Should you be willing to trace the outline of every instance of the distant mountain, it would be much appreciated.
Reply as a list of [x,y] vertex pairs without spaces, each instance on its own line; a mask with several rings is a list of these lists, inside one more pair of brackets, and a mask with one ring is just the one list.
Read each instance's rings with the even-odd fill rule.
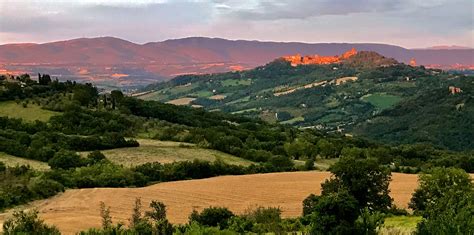
[[474,122],[474,89],[473,76],[448,73],[440,70],[408,65],[383,56],[375,52],[352,50],[341,55],[326,56],[314,55],[303,56],[299,55],[281,57],[263,66],[250,70],[217,74],[179,76],[167,82],[149,85],[146,92],[137,95],[139,98],[222,111],[260,118],[268,122],[277,122],[307,128],[312,128],[368,137],[374,140],[392,143],[430,143],[440,147],[455,150],[474,149],[472,126]]
[[434,46],[426,48],[423,49],[434,50],[439,50],[456,49],[473,49],[473,48],[461,46],[453,45],[447,46],[449,45],[441,45],[437,46]]
[[340,54],[352,48],[362,51],[373,51],[398,60],[407,63],[414,57],[418,65],[434,66],[444,68],[455,66],[462,68],[474,65],[474,49],[439,49],[435,50],[417,49],[407,49],[397,46],[384,44],[364,43],[309,43],[287,42],[268,42],[237,40],[236,41],[217,38],[194,37],[139,44],[112,37],[102,37],[100,38],[84,38],[40,44],[12,44],[0,45],[0,72],[7,73],[20,73],[24,72],[35,73],[49,73],[60,78],[93,81],[102,85],[137,85],[150,83],[156,81],[169,79],[177,75],[193,73],[200,74],[221,72],[251,68],[262,65],[278,57],[299,53],[307,55],[318,54],[324,56]]

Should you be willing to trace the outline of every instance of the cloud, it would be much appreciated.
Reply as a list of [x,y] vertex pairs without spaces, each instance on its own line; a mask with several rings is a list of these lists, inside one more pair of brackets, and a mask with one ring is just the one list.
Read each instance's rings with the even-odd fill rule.
[[362,0],[296,0],[290,1],[276,0],[274,1],[261,1],[253,8],[246,8],[236,9],[232,12],[233,16],[243,19],[262,20],[302,19],[327,15],[346,15],[354,13],[373,12],[383,12],[396,10],[398,6],[397,1]]
[[392,0],[388,1],[374,0],[152,0],[68,0],[0,0],[0,10],[2,14],[0,21],[0,43],[19,42],[42,42],[82,37],[113,36],[140,43],[192,36],[222,37],[233,39],[248,39],[280,41],[331,42],[378,42],[396,44],[409,47],[421,47],[438,44],[456,44],[474,47],[473,37],[473,0]]

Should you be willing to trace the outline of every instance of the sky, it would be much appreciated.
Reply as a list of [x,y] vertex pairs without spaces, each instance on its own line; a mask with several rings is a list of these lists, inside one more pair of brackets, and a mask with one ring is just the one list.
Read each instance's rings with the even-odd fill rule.
[[138,0],[132,1],[112,0],[0,0],[0,44],[28,42],[39,43],[85,37],[114,36],[137,43],[161,41],[168,39],[198,36],[268,41],[329,42],[367,42],[384,43],[403,46],[407,48],[421,48],[439,45],[453,45],[474,47],[474,0],[468,0]]

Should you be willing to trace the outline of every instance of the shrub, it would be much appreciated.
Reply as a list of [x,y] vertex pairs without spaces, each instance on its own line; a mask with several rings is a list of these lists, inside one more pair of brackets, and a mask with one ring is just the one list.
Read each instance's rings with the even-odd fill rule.
[[466,234],[474,234],[474,192],[468,192],[464,194],[458,194],[454,191],[449,190],[443,197],[437,199],[433,204],[428,204],[422,221],[418,224],[416,234],[424,235],[435,234],[455,234],[459,235]]
[[99,151],[93,151],[87,155],[87,161],[89,165],[92,165],[97,163],[101,161],[106,159],[105,155],[103,154]]
[[6,220],[3,225],[3,232],[5,235],[28,234],[60,234],[59,230],[56,227],[47,225],[38,217],[38,211],[34,210],[29,212],[20,211],[16,211],[13,213],[13,217]]
[[419,177],[420,186],[413,194],[409,207],[417,213],[422,213],[431,204],[436,204],[438,199],[451,192],[462,195],[473,191],[473,184],[469,175],[463,169],[447,168],[435,168],[427,174],[421,174]]
[[311,234],[354,234],[354,229],[353,225],[359,214],[359,205],[357,199],[351,195],[348,191],[338,191],[340,192],[330,193],[319,197],[315,206],[314,205],[311,223]]
[[29,189],[41,198],[45,198],[50,197],[55,195],[59,192],[63,192],[65,187],[61,184],[53,180],[42,178],[36,178],[38,179],[33,179],[29,184]]
[[7,168],[6,169],[6,165],[2,162],[0,160],[0,173],[1,173],[5,172]]
[[63,150],[61,150],[55,154],[53,158],[51,158],[48,162],[49,166],[53,169],[68,169],[83,166],[84,162],[82,158],[74,152]]
[[214,227],[219,226],[219,227],[224,229],[228,227],[229,219],[233,217],[234,215],[229,209],[222,207],[210,207],[205,209],[200,213],[196,212],[198,211],[193,211],[189,218],[189,223],[196,222],[202,225]]

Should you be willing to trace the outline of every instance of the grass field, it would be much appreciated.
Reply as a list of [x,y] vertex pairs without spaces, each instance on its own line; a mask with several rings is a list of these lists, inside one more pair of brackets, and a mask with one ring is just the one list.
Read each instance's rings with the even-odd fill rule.
[[[331,165],[332,165],[339,161],[339,159],[337,158],[333,158],[329,159],[321,158],[317,157],[315,160],[315,169],[321,171],[327,171]],[[294,160],[295,165],[298,166],[303,166],[305,165],[305,161],[303,160]]]
[[[199,148],[191,144],[167,141],[160,141],[144,139],[137,139],[141,146],[132,148],[123,148],[101,151],[107,158],[113,162],[127,166],[132,166],[150,162],[170,163],[177,161],[184,161],[188,160],[191,161],[195,159],[210,161],[213,161],[219,158],[225,162],[230,164],[241,165],[249,165],[253,162],[230,155],[219,151]],[[85,151],[82,155],[87,155]]]
[[379,232],[381,234],[387,235],[391,234],[404,235],[408,235],[413,233],[416,229],[417,224],[422,220],[421,216],[392,216],[394,217],[389,217],[385,219],[384,224],[382,228]]
[[165,103],[176,105],[188,105],[193,101],[197,99],[195,98],[178,98],[180,99],[175,99],[167,102]]
[[201,91],[196,92],[192,94],[191,95],[191,96],[195,96],[203,98],[209,97],[213,95],[214,94],[210,91],[203,90]]
[[239,86],[241,85],[246,86],[251,85],[251,80],[233,79],[229,79],[221,81],[221,85],[225,87],[234,86]]
[[27,107],[23,107],[22,103],[18,104],[12,101],[7,102],[0,102],[0,116],[7,116],[13,118],[21,118],[26,121],[32,122],[37,120],[42,121],[47,121],[53,116],[60,113],[42,109],[40,106],[29,103]]
[[25,165],[29,165],[34,169],[41,171],[49,170],[50,168],[48,164],[47,163],[38,161],[21,158],[9,155],[2,152],[0,152],[0,162],[4,163],[8,166]]
[[255,108],[251,108],[251,109],[240,110],[238,111],[232,112],[232,114],[241,114],[245,113],[259,111]]
[[[321,189],[320,184],[331,175],[327,172],[288,172],[286,173],[277,173],[234,176],[224,176],[205,179],[161,183],[142,188],[108,188],[78,189],[68,190],[64,193],[50,199],[35,202],[31,207],[35,207],[40,211],[40,215],[47,223],[56,225],[65,234],[73,234],[81,230],[92,227],[99,227],[101,222],[99,214],[99,204],[102,200],[106,205],[111,207],[111,214],[114,222],[123,222],[127,224],[130,216],[135,198],[140,197],[143,205],[148,205],[151,200],[159,200],[165,203],[169,220],[173,223],[186,223],[189,215],[193,209],[201,210],[210,206],[224,206],[238,214],[243,213],[248,207],[265,206],[280,207],[282,211],[282,216],[287,218],[300,216],[302,212],[302,201],[311,193],[319,194]],[[390,188],[396,205],[406,208],[412,193],[417,186],[417,175],[394,173]],[[0,214],[0,224],[4,220],[8,213]]]
[[297,122],[304,121],[304,117],[300,116],[298,117],[292,118],[292,119],[281,122],[279,123],[284,124],[291,124],[289,125],[293,124]]
[[154,91],[156,92],[152,92],[137,96],[137,98],[145,100],[163,101],[167,99],[169,97],[165,94],[164,94],[160,91]]
[[377,93],[375,94],[370,94],[363,97],[362,96],[362,100],[363,100],[370,103],[376,107],[377,108],[381,110],[388,108],[394,105],[399,102],[402,98],[398,96],[391,95],[382,93]]

